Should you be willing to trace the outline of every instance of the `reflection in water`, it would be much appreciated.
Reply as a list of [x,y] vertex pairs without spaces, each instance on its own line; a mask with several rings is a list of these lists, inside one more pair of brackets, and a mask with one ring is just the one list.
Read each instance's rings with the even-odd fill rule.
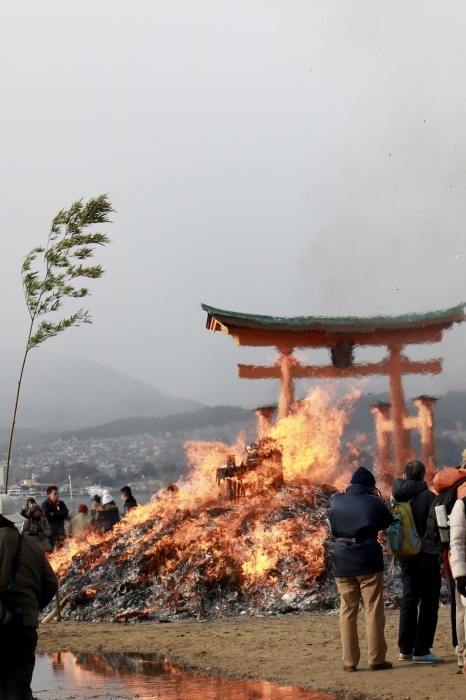
[[126,700],[137,696],[141,700],[325,700],[333,700],[332,696],[300,689],[294,686],[278,686],[265,681],[246,681],[204,676],[185,671],[174,665],[165,657],[152,654],[77,654],[65,653],[38,655],[32,685],[34,695],[40,700],[66,700],[111,698],[115,700]]

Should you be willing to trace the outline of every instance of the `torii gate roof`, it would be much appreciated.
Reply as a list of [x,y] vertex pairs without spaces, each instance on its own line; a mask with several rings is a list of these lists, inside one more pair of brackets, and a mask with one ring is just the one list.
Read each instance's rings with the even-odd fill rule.
[[278,317],[243,313],[219,309],[205,304],[200,305],[207,314],[207,328],[213,331],[219,330],[234,337],[237,343],[243,345],[273,345],[282,338],[296,337],[296,344],[302,347],[309,346],[326,345],[332,336],[335,340],[351,339],[366,344],[384,344],[389,336],[405,335],[409,330],[410,342],[430,342],[440,340],[442,331],[451,327],[453,323],[465,321],[466,317],[464,309],[466,304],[462,303],[448,309],[418,313],[410,313],[398,316],[350,317],[326,317],[318,316]]

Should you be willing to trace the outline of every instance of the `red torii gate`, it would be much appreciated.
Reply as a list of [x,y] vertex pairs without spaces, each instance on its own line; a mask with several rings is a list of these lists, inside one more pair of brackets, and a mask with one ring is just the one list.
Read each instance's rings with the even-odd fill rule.
[[[410,431],[414,428],[421,432],[422,458],[431,474],[436,468],[432,408],[436,398],[423,396],[414,400],[420,414],[416,417],[409,416],[405,401],[402,378],[406,374],[439,374],[442,369],[442,359],[412,361],[403,353],[406,345],[440,342],[444,331],[465,320],[464,303],[445,310],[399,316],[355,317],[276,317],[228,311],[202,304],[203,310],[207,312],[207,328],[230,335],[237,345],[257,347],[276,347],[279,355],[273,367],[238,364],[238,377],[250,379],[280,379],[280,390],[278,420],[288,415],[294,399],[294,380],[306,378],[320,379],[361,377],[372,375],[387,375],[389,379],[390,403],[370,407],[375,415],[377,439],[381,472],[386,477],[393,478],[394,469],[390,463],[390,436],[393,436],[393,453],[396,469],[400,470],[406,461],[413,459]],[[293,354],[296,349],[329,348],[331,365],[302,365]],[[354,364],[354,350],[358,347],[385,346],[388,354],[379,362]]]

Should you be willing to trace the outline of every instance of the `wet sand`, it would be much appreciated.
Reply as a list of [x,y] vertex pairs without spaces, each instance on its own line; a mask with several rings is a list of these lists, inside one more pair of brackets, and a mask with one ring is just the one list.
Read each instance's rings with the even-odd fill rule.
[[441,608],[434,652],[445,658],[446,663],[435,666],[418,666],[397,661],[397,641],[398,611],[387,611],[386,633],[389,650],[387,658],[394,662],[394,670],[375,672],[368,671],[365,655],[364,622],[360,617],[360,629],[362,656],[358,672],[349,674],[342,671],[338,618],[337,614],[238,618],[221,621],[189,621],[169,623],[119,623],[51,622],[40,627],[38,652],[72,651],[93,653],[120,652],[163,653],[172,660],[210,673],[237,678],[263,679],[284,685],[296,685],[304,688],[328,691],[356,699],[367,695],[394,700],[447,700],[466,691],[466,678],[456,674],[457,664],[451,644],[449,608]]

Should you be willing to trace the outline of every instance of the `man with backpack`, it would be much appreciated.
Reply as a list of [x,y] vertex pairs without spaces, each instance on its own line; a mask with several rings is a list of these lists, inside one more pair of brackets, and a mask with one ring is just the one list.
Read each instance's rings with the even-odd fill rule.
[[333,564],[336,581],[340,596],[340,628],[343,651],[343,671],[356,672],[360,657],[360,651],[357,626],[357,621],[361,596],[364,605],[366,628],[366,637],[369,669],[373,671],[391,669],[393,664],[385,659],[387,648],[384,632],[385,620],[383,593],[383,575],[384,565],[381,545],[378,541],[378,533],[388,527],[393,521],[393,517],[375,487],[375,476],[364,467],[359,467],[352,475],[351,482],[345,493],[336,493],[330,501],[330,518],[331,532],[335,539],[333,551]]
[[444,661],[431,653],[437,624],[441,583],[440,560],[436,548],[425,538],[428,516],[435,494],[429,490],[424,480],[426,471],[424,464],[418,461],[411,461],[406,464],[403,471],[404,479],[396,479],[393,484],[392,494],[393,500],[399,503],[409,503],[417,532],[421,539],[421,550],[418,554],[399,558],[403,591],[400,614],[398,643],[400,651],[399,661],[411,661],[417,664],[431,664]]

